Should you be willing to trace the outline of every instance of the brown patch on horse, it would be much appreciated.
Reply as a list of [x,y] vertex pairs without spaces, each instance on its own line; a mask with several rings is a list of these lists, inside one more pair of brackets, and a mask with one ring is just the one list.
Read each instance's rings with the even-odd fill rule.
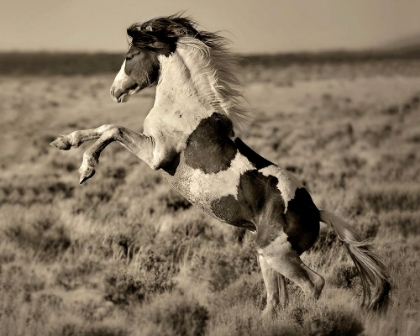
[[212,202],[211,207],[212,212],[220,219],[232,225],[241,227],[245,227],[253,231],[256,229],[251,220],[256,223],[260,221],[260,216],[266,212],[267,201],[276,209],[270,213],[269,220],[274,230],[269,233],[270,238],[265,236],[258,226],[257,231],[264,236],[262,244],[269,244],[278,234],[282,229],[277,217],[281,217],[284,209],[284,203],[280,193],[276,186],[278,182],[277,178],[272,176],[268,177],[260,173],[256,169],[248,171],[241,175],[238,187],[237,199],[232,195],[225,196]]
[[284,215],[284,221],[283,225],[284,231],[288,236],[288,240],[291,244],[294,250],[301,254],[312,246],[315,242],[319,234],[320,224],[320,216],[318,208],[315,205],[308,191],[304,188],[298,188],[295,193],[295,197],[288,202],[287,211]]
[[[289,201],[287,206],[287,210],[284,214],[284,201],[281,197],[281,203],[277,200],[269,202],[264,211],[264,217],[260,219],[260,223],[258,226],[257,245],[261,248],[266,247],[276,239],[281,230],[287,235],[287,240],[291,245],[293,250],[300,254],[309,249],[315,242],[318,236],[320,227],[319,220],[320,222],[319,212],[307,190],[303,188],[296,189],[295,198]],[[274,222],[277,224],[272,224]]]
[[184,152],[185,159],[185,163],[193,169],[201,169],[205,174],[217,173],[228,169],[237,152],[235,144],[230,137],[234,137],[233,125],[227,116],[217,113],[213,113],[210,117],[203,119],[189,137],[187,141],[187,146]]

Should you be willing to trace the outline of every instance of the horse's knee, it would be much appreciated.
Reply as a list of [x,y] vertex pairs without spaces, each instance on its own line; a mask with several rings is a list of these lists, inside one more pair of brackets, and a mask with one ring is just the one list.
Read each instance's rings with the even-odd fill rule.
[[107,138],[113,141],[117,141],[121,139],[122,135],[122,133],[121,128],[117,126],[113,126],[105,132],[107,134]]

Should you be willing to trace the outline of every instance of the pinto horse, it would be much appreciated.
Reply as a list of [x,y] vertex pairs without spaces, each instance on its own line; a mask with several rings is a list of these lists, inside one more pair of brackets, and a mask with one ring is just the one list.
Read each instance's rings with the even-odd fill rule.
[[307,297],[318,299],[324,286],[324,278],[303,263],[299,256],[311,247],[318,238],[321,221],[330,225],[344,243],[361,277],[363,288],[363,305],[368,309],[378,309],[386,307],[390,288],[386,269],[366,241],[362,241],[351,227],[334,214],[317,208],[308,192],[295,176],[259,155],[235,135],[236,125],[245,112],[241,107],[242,96],[240,84],[234,72],[235,58],[226,48],[226,40],[213,33],[197,30],[195,21],[178,15],[153,19],[141,24],[134,24],[126,30],[132,41],[121,68],[112,85],[110,92],[116,102],[126,102],[130,96],[147,87],[156,86],[156,94],[154,106],[144,120],[144,133],[138,133],[123,127],[104,125],[95,129],[81,130],[59,137],[51,144],[62,150],[67,150],[90,140],[96,140],[93,146],[84,153],[82,165],[79,170],[82,183],[93,176],[101,153],[109,143],[117,141],[152,168],[159,171],[176,190],[204,212],[234,226],[245,228],[255,233],[258,257],[267,293],[267,305],[263,313],[272,314],[279,303],[285,306],[287,301],[286,277],[301,287]]

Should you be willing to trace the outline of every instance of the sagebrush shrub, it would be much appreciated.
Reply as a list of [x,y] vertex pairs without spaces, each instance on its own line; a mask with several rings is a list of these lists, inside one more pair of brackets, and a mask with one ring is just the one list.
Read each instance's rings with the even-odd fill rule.
[[152,336],[156,335],[163,336],[200,336],[205,334],[207,323],[209,316],[207,309],[198,303],[196,299],[188,297],[179,292],[166,293],[157,297],[149,304],[142,307],[141,314],[141,318],[144,324],[144,328],[138,333],[139,335]]
[[341,308],[322,307],[322,309],[317,309],[309,311],[303,318],[302,326],[303,334],[311,336],[353,336],[360,335],[364,330],[362,322],[357,318],[353,312],[345,310]]

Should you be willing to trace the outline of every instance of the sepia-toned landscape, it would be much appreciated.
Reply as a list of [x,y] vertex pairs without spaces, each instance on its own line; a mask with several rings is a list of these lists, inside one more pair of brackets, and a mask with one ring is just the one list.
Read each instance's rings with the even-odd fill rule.
[[[248,145],[271,161],[293,172],[307,187],[318,207],[330,210],[348,220],[361,235],[370,240],[388,268],[392,286],[390,308],[383,314],[367,313],[360,308],[362,291],[360,279],[344,247],[330,228],[322,224],[319,240],[301,259],[325,278],[326,284],[319,301],[307,300],[299,288],[288,282],[290,305],[271,319],[263,319],[261,313],[265,305],[265,290],[256,255],[253,234],[220,222],[202,213],[171,188],[162,177],[118,144],[112,144],[103,152],[95,177],[79,186],[78,168],[89,143],[66,153],[48,145],[57,135],[113,123],[141,132],[143,120],[154,103],[154,89],[148,89],[134,96],[125,104],[117,104],[109,97],[109,88],[118,69],[120,57],[101,58],[103,64],[95,72],[95,56],[91,55],[74,64],[70,55],[55,63],[52,55],[15,56],[5,55],[1,66],[0,93],[0,335],[230,335],[378,335],[420,335],[420,329],[420,103],[420,59],[391,57],[304,58],[247,57],[241,67],[247,99],[252,110],[240,136]],[[79,64],[87,66],[80,72]]]

